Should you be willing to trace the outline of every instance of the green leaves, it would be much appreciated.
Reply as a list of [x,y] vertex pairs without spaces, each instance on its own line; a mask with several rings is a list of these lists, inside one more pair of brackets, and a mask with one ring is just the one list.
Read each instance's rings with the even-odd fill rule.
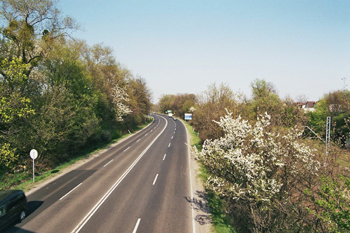
[[28,65],[23,64],[22,60],[18,58],[14,58],[11,62],[7,59],[2,60],[0,66],[1,71],[4,73],[3,80],[0,84],[0,123],[9,123],[17,118],[22,118],[34,114],[34,110],[32,108],[30,104],[31,102],[29,98],[25,97],[22,93],[27,83],[27,77],[25,74]]
[[4,168],[10,169],[14,168],[18,159],[18,154],[15,154],[15,149],[11,149],[10,144],[8,143],[4,143],[0,148],[0,170],[1,168],[2,167],[6,167]]
[[307,208],[309,212],[313,215],[326,226],[330,230],[328,231],[333,233],[350,232],[350,198],[349,194],[350,186],[350,179],[342,176],[338,176],[340,178],[332,179],[328,177],[324,178],[321,178],[322,183],[320,188],[316,191],[312,192],[308,190],[305,192],[313,197],[313,201],[316,207],[312,209],[311,208]]

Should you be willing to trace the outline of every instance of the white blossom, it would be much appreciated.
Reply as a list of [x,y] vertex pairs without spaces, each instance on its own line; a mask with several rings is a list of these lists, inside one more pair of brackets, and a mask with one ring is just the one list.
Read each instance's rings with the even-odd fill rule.
[[257,122],[253,126],[239,116],[236,120],[232,118],[232,113],[228,112],[225,117],[221,117],[220,121],[216,122],[224,131],[225,135],[219,139],[205,141],[201,152],[194,148],[196,156],[208,169],[212,175],[206,183],[207,187],[224,196],[228,196],[234,199],[243,199],[269,202],[268,201],[281,191],[283,184],[279,171],[283,169],[293,175],[299,172],[300,166],[315,174],[320,166],[319,162],[314,160],[313,150],[304,145],[298,143],[296,138],[300,137],[302,132],[296,128],[292,128],[286,135],[275,134],[267,131],[266,129],[270,124],[271,117],[266,113],[258,118]]
[[116,119],[119,121],[123,121],[123,119],[122,117],[131,113],[132,112],[130,108],[125,104],[129,103],[130,99],[129,101],[128,95],[125,88],[119,87],[119,85],[116,85],[113,89],[113,101],[116,114]]

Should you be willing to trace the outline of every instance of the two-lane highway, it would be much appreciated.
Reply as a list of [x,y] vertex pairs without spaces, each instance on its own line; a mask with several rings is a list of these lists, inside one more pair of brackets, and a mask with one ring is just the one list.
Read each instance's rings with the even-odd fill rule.
[[183,124],[168,117],[159,115],[153,115],[154,120],[147,128],[131,137],[94,159],[61,177],[34,193],[28,196],[30,215],[21,223],[10,229],[9,232],[158,232],[193,232],[193,218],[190,200],[191,193],[189,159],[186,130]]

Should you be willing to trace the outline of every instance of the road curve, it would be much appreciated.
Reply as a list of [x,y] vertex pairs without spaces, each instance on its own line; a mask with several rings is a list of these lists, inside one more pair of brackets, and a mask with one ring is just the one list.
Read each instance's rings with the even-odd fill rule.
[[21,223],[11,228],[6,232],[143,232],[195,232],[191,202],[190,164],[186,129],[180,121],[175,121],[169,117],[155,114],[153,122],[145,129],[105,152],[99,156],[55,180],[28,196],[29,210],[29,216]]

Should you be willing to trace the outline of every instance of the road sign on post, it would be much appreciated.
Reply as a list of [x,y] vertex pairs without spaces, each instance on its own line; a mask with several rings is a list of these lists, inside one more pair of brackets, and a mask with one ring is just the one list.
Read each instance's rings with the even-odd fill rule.
[[33,149],[30,151],[30,157],[32,158],[33,162],[33,182],[34,184],[35,175],[34,166],[35,168],[34,164],[34,160],[37,158],[38,154],[37,150]]

